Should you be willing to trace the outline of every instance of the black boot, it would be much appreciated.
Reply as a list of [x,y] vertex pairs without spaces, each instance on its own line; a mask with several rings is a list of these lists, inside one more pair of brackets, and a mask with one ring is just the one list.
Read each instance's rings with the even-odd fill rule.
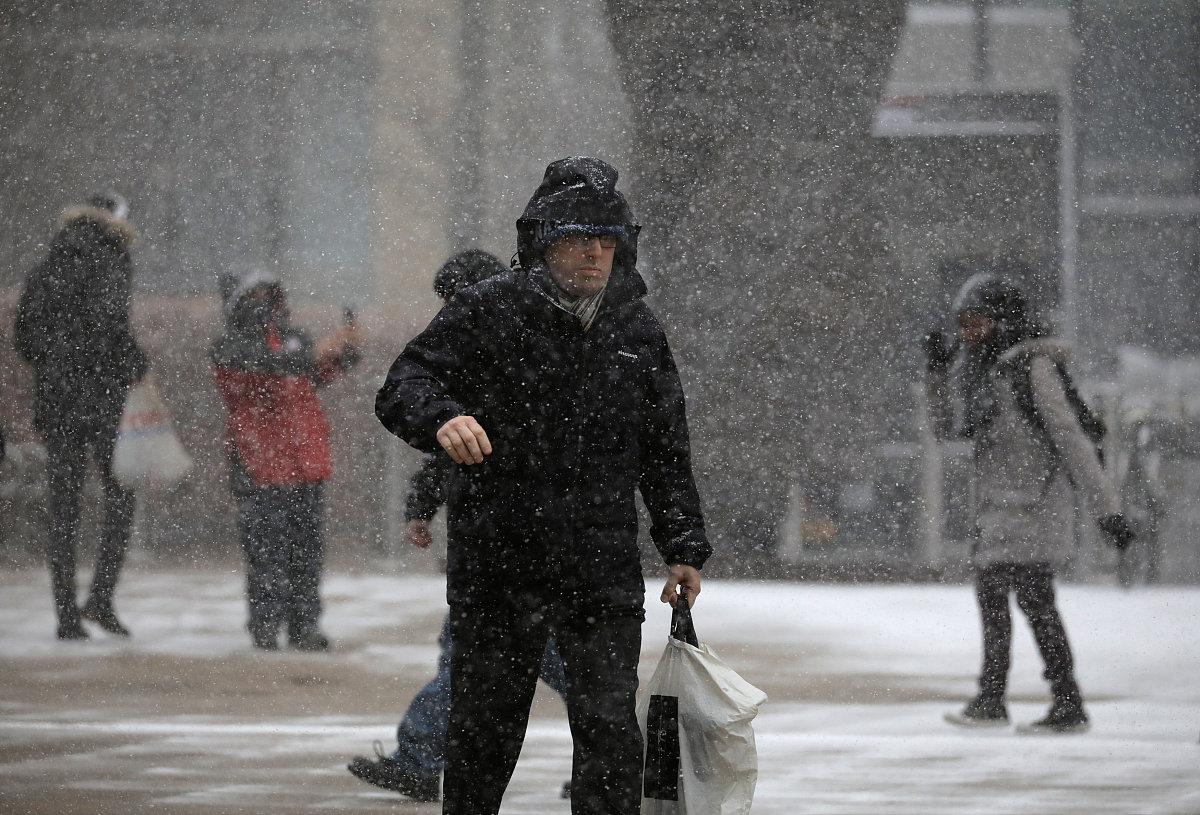
[[129,637],[131,633],[117,618],[111,604],[98,601],[91,597],[80,611],[80,616],[98,625],[107,632],[116,636]]
[[1083,733],[1090,729],[1090,722],[1082,704],[1066,703],[1056,701],[1051,707],[1046,716],[1041,719],[1017,728],[1018,732],[1024,734],[1066,734]]
[[289,646],[296,650],[314,652],[322,652],[330,650],[330,642],[327,636],[318,630],[314,630],[296,634],[288,633]]
[[250,625],[248,629],[250,633],[254,647],[260,650],[269,651],[277,651],[279,647],[277,631],[266,626],[260,626]]
[[1007,726],[1009,722],[1006,706],[1002,698],[993,698],[980,695],[973,699],[960,711],[955,711],[944,714],[944,719],[948,722],[959,726],[976,728],[987,727],[1000,727]]
[[57,638],[64,641],[89,639],[89,635],[81,623],[79,610],[72,607],[69,611],[60,609],[57,631]]
[[347,764],[347,768],[353,775],[376,786],[397,792],[415,801],[422,802],[435,802],[441,799],[439,774],[412,771],[402,767],[391,758],[384,754],[380,742],[375,742],[376,757],[372,759],[364,756],[357,756]]
[[51,552],[50,571],[52,591],[58,619],[57,638],[61,640],[76,640],[87,639],[89,635],[82,626],[76,599],[75,572],[73,558],[62,554]]

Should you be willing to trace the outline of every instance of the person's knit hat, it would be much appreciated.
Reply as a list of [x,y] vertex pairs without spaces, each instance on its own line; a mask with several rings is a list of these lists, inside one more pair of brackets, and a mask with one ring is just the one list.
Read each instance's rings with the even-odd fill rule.
[[220,292],[222,299],[222,310],[226,317],[231,315],[239,302],[256,288],[261,286],[280,287],[280,281],[278,277],[263,269],[256,267],[252,267],[235,276],[228,274],[221,275],[218,282]]
[[112,191],[96,192],[88,198],[86,203],[90,206],[109,212],[114,219],[123,220],[127,218],[129,211],[129,205],[126,199],[118,193]]
[[495,256],[485,251],[477,249],[470,249],[458,253],[447,260],[436,272],[433,285],[435,293],[443,300],[448,300],[458,291],[494,275],[507,271],[507,267]]
[[619,239],[615,263],[632,269],[636,262],[638,226],[623,194],[616,189],[618,171],[599,158],[576,156],[555,161],[547,167],[542,182],[534,193],[517,223],[518,239],[518,254],[522,267],[530,268],[540,260],[545,249],[557,239],[567,234],[614,235]]
[[1026,319],[1027,304],[1026,298],[1022,290],[1014,284],[989,273],[979,273],[967,280],[960,289],[954,300],[953,309],[954,314],[969,312],[990,318],[997,321],[1022,322]]

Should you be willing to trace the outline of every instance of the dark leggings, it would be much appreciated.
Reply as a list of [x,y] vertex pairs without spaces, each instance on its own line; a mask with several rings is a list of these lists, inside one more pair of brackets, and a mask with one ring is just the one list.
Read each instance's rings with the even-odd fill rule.
[[1080,702],[1080,694],[1074,677],[1072,656],[1062,619],[1056,607],[1052,568],[1046,563],[1028,564],[998,563],[982,568],[976,577],[976,595],[981,615],[983,634],[983,664],[980,677],[980,693],[985,698],[1000,700],[1005,696],[1011,659],[1011,621],[1008,593],[1015,593],[1018,606],[1028,619],[1045,666],[1044,676],[1050,684],[1056,702]]
[[96,461],[103,493],[104,517],[89,597],[93,604],[102,607],[110,605],[124,560],[132,526],[135,502],[133,493],[122,487],[110,473],[118,416],[89,433],[45,434],[44,439],[47,452],[47,481],[49,496],[50,532],[47,550],[54,599],[60,622],[78,621],[76,590],[76,552],[80,518],[81,500],[89,457]]

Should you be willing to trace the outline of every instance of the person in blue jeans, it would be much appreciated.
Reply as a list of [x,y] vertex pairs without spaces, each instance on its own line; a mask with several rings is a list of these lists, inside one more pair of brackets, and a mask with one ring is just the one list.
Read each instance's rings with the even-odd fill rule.
[[[450,620],[447,614],[438,639],[439,651],[436,675],[413,698],[397,728],[397,748],[388,755],[376,741],[375,757],[357,756],[346,766],[353,775],[374,785],[398,792],[416,801],[429,802],[440,800],[440,785],[450,706]],[[428,524],[445,500],[445,487],[453,462],[447,455],[427,455],[411,479],[405,502],[406,539],[417,548],[427,548],[433,541]],[[452,257],[439,269],[434,282],[435,291],[446,303],[457,291],[506,269],[496,257],[479,250],[468,250]],[[551,638],[544,651],[539,677],[562,697],[566,689],[565,671],[555,643]]]

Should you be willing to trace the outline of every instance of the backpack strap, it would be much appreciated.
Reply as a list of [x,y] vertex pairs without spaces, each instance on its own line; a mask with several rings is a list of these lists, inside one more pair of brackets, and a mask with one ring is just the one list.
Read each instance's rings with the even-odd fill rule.
[[[1032,386],[1031,367],[1035,353],[1026,353],[1011,362],[1012,373],[1010,379],[1016,403],[1021,412],[1034,427],[1039,440],[1059,463],[1062,457],[1037,408]],[[1095,447],[1100,463],[1104,464],[1103,440],[1106,434],[1106,427],[1103,421],[1082,398],[1069,373],[1061,362],[1054,361],[1068,403],[1082,430]]]

